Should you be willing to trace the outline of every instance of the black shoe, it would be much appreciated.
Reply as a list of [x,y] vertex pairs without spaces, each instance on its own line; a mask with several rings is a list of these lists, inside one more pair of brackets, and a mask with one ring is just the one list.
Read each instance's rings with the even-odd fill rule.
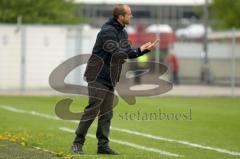
[[97,154],[101,154],[114,155],[119,155],[119,153],[115,152],[115,151],[108,147],[106,148],[98,148]]
[[83,150],[82,149],[83,145],[74,143],[71,148],[72,152],[75,153],[79,154],[83,154]]

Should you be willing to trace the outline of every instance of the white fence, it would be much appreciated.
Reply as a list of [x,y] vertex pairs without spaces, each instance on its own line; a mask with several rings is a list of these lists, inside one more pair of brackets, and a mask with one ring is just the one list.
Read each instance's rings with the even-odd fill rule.
[[[209,69],[211,73],[212,79],[213,84],[230,85],[232,78],[236,79],[235,80],[237,85],[240,85],[240,71],[236,68],[240,68],[240,45],[238,44],[234,46],[236,48],[232,51],[233,47],[231,41],[227,42],[215,42],[211,41],[213,42],[209,42],[208,56],[209,62]],[[179,59],[180,66],[179,71],[180,80],[184,83],[200,83],[200,74],[202,65],[203,53],[203,48],[202,43],[198,42],[191,42],[176,42],[173,49]],[[232,54],[234,50],[234,55]],[[234,59],[234,64],[232,63]],[[231,76],[234,75],[234,77]]]
[[[90,54],[95,41],[98,29],[94,29],[83,26],[46,26],[30,25],[32,26],[25,25],[20,27],[13,25],[0,25],[0,90],[31,89],[44,89],[49,88],[48,79],[51,72],[54,68],[70,57],[79,54],[86,53]],[[83,81],[80,78],[85,68],[78,69],[72,72],[66,79],[67,82],[77,83]]]
[[[49,89],[48,78],[53,69],[69,58],[79,54],[90,54],[96,39],[96,36],[99,30],[86,26],[75,26],[25,25],[20,26],[0,24],[0,90],[18,90],[41,89]],[[237,43],[235,47],[235,55],[234,59],[235,63],[235,69],[232,69],[232,47],[231,42],[209,42],[209,66],[213,76],[215,84],[226,84],[230,85],[232,70],[235,70],[234,75],[237,84],[240,84],[240,71],[236,68],[240,68],[240,47]],[[174,44],[173,50],[179,58],[180,68],[179,74],[180,78],[180,82],[187,83],[200,83],[200,76],[202,57],[202,44],[194,42],[178,42]],[[86,66],[80,66],[68,75],[65,82],[86,84],[82,78]]]

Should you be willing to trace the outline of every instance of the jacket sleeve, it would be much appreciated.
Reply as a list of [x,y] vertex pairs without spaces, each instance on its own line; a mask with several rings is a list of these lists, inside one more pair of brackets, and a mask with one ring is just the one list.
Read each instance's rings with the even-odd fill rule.
[[125,54],[126,56],[126,58],[133,59],[131,58],[136,58],[143,55],[148,52],[150,52],[150,50],[143,50],[145,51],[141,52],[140,48],[132,48],[128,40],[125,40],[118,42],[118,40],[116,32],[112,30],[107,30],[109,31],[102,31],[100,36],[102,41],[104,51],[108,53],[115,54]]

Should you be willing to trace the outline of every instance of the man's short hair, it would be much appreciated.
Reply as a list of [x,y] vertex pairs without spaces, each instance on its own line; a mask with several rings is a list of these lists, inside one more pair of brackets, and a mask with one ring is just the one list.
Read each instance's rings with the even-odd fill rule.
[[118,18],[121,14],[123,17],[126,13],[125,9],[125,5],[123,4],[119,4],[115,5],[115,6],[113,10],[113,17],[117,19],[118,19]]

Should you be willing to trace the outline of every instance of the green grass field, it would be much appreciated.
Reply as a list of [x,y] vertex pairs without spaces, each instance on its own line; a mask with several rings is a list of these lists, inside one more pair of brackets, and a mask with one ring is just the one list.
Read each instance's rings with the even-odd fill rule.
[[[118,156],[105,156],[96,155],[97,140],[91,136],[87,138],[84,148],[85,155],[79,157],[82,158],[121,158],[125,159],[140,158],[159,158],[163,159],[167,158],[198,159],[229,159],[240,158],[240,98],[215,97],[151,97],[147,98],[137,98],[137,103],[133,106],[129,106],[122,99],[114,110],[114,116],[112,122],[112,128],[110,137],[112,141],[110,144],[112,148],[122,154]],[[0,139],[15,142],[25,148],[39,147],[56,153],[56,156],[61,156],[77,158],[79,156],[71,156],[70,146],[74,137],[74,131],[78,124],[71,121],[61,120],[54,120],[55,113],[54,110],[56,102],[66,97],[58,97],[54,96],[46,97],[24,96],[0,96]],[[71,108],[73,112],[81,111],[87,103],[87,97],[70,97],[75,99]],[[89,131],[89,134],[95,135],[96,125],[96,120]],[[0,144],[0,158],[5,155],[6,151],[3,151],[4,144]],[[22,154],[27,150],[22,149]],[[158,115],[161,110],[162,116]],[[167,114],[168,118],[162,114]],[[151,119],[149,114],[153,115]],[[69,132],[65,131],[67,127]],[[15,158],[13,154],[11,158]],[[179,155],[178,157],[173,155]]]

